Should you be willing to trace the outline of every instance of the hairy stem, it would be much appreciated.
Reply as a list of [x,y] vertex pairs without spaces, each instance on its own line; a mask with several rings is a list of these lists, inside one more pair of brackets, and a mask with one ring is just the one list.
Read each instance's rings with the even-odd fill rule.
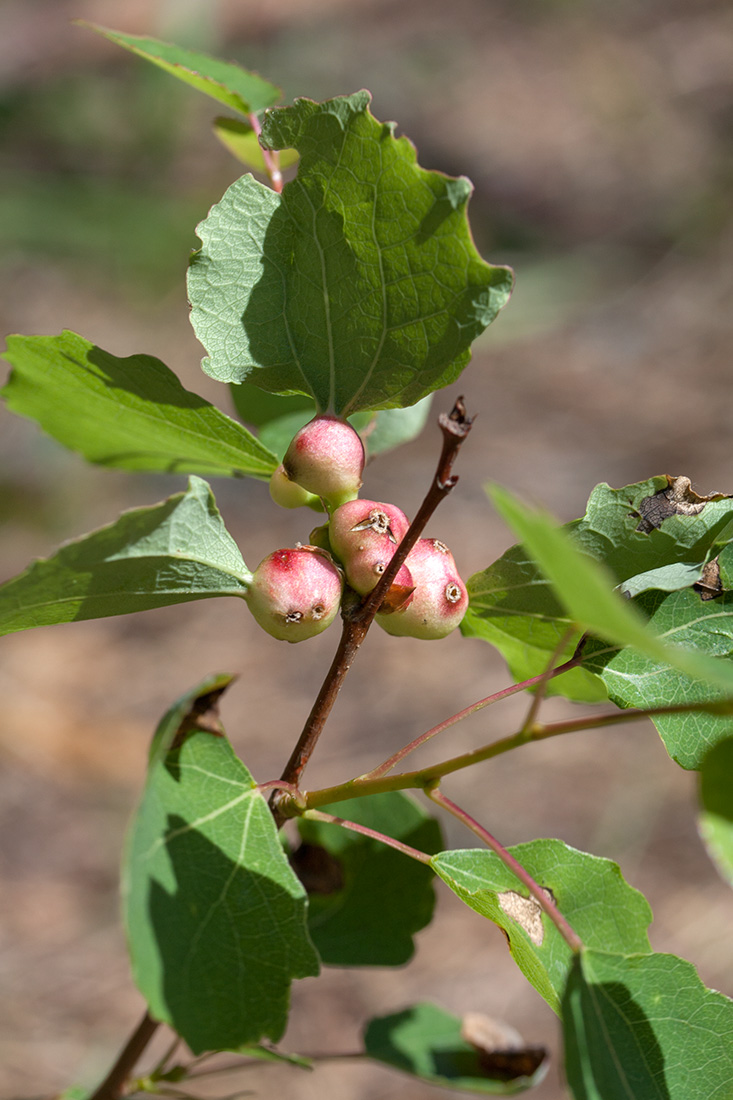
[[434,787],[425,792],[435,803],[445,809],[464,824],[490,848],[504,864],[530,892],[574,952],[580,951],[584,945],[550,897],[525,869],[492,834],[482,826],[468,813]]
[[117,1100],[122,1094],[125,1084],[142,1054],[158,1028],[159,1023],[151,1018],[147,1010],[140,1023],[130,1037],[115,1063],[103,1081],[91,1095],[90,1100]]
[[[371,593],[362,601],[348,589],[342,608],[343,628],[336,654],[281,778],[285,782],[297,785],[310,758],[348,672],[374,618],[400,567],[438,505],[451,490],[458,480],[451,472],[460,447],[470,430],[472,422],[467,416],[462,398],[458,398],[450,415],[441,414],[437,420],[443,436],[442,451],[432,483],[414,520],[384,573]],[[273,793],[270,804],[278,826],[292,813],[291,798],[286,791]]]
[[316,810],[309,810],[302,814],[304,818],[337,825],[383,843],[420,862],[429,864],[431,856],[382,833],[358,823]]

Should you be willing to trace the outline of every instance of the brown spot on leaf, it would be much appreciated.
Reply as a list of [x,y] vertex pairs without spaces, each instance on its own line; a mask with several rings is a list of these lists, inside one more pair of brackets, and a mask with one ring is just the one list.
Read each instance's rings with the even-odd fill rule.
[[717,557],[706,563],[703,569],[702,575],[693,587],[699,594],[702,601],[712,600],[723,593],[723,587],[720,576],[720,569]]
[[531,1077],[545,1060],[547,1056],[545,1048],[538,1046],[527,1046],[519,1033],[510,1025],[479,1013],[467,1013],[462,1019],[461,1037],[476,1049],[481,1067],[488,1077],[512,1080],[522,1077]]
[[199,731],[207,732],[214,736],[223,737],[224,731],[220,721],[218,703],[221,696],[229,685],[228,684],[201,696],[196,699],[183,719],[171,743],[170,751],[180,748],[190,734]]
[[664,520],[674,515],[696,515],[701,513],[708,502],[729,498],[732,494],[715,493],[705,496],[698,495],[692,487],[690,479],[685,476],[673,477],[666,475],[668,486],[657,493],[643,499],[638,508],[640,520],[635,530],[647,534],[661,526]]
[[341,863],[323,847],[304,842],[291,855],[290,862],[293,869],[308,894],[330,895],[342,889],[344,885],[344,877]]
[[[505,891],[497,895],[500,907],[504,912],[521,926],[535,945],[541,946],[544,938],[544,927],[542,923],[542,909],[538,901],[532,897],[526,897],[513,891]],[[545,889],[543,891],[549,900],[553,900],[552,892]]]

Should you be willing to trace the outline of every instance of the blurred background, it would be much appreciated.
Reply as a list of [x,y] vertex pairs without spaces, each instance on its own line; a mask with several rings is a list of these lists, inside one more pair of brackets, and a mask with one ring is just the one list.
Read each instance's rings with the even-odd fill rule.
[[[488,566],[512,541],[487,503],[482,485],[493,478],[569,519],[579,515],[595,482],[623,485],[656,474],[688,475],[700,492],[733,491],[730,345],[733,326],[733,8],[722,0],[616,0],[267,0],[3,0],[0,4],[0,315],[3,332],[56,333],[68,326],[119,356],[142,352],[160,356],[193,389],[231,412],[228,391],[199,371],[201,351],[188,324],[183,278],[196,224],[240,171],[209,129],[217,105],[70,21],[79,17],[132,33],[150,34],[239,61],[284,87],[285,101],[372,89],[376,117],[393,120],[417,145],[422,166],[472,178],[471,224],[486,258],[515,266],[518,288],[505,312],[480,341],[459,386],[436,397],[436,409],[447,409],[460,391],[478,422],[459,460],[460,483],[426,532],[449,543],[465,576]],[[140,788],[149,736],[170,702],[210,672],[240,673],[221,710],[233,742],[258,780],[279,774],[336,646],[335,628],[304,647],[286,647],[263,634],[236,601],[216,600],[116,619],[46,628],[6,637],[0,644],[0,987],[0,1091],[4,1097],[52,1096],[70,1083],[100,1079],[144,1008],[128,974],[118,912],[117,867],[124,830]],[[654,906],[653,948],[690,958],[707,984],[733,994],[730,894],[709,863],[695,832],[695,777],[672,765],[651,726],[641,725],[536,745],[454,778],[446,789],[507,844],[547,835],[617,861]],[[319,985],[297,983],[286,1049],[353,1051],[364,1019],[428,998],[455,1012],[478,1011],[500,1017],[556,1054],[537,1100],[564,1097],[554,1015],[514,968],[501,933],[440,889],[436,921],[418,937],[417,959],[403,971],[329,971]],[[370,634],[309,770],[309,786],[321,786],[361,772],[431,725],[508,682],[503,662],[482,642],[454,636],[439,645],[390,638],[376,629]],[[0,578],[9,577],[65,540],[182,488],[183,479],[129,475],[89,467],[25,422],[0,410]],[[378,1067],[345,1063],[302,1074],[275,1066],[218,1084],[309,1100],[412,1100],[429,1090]],[[214,479],[216,499],[251,568],[271,549],[306,539],[313,520],[274,508],[264,484]],[[367,469],[364,493],[414,512],[433,472],[440,436],[432,422],[418,441]],[[425,763],[512,732],[527,702],[515,700],[475,716],[423,752]],[[452,846],[471,846],[472,837],[448,820],[445,831]],[[550,718],[574,708],[551,700]]]

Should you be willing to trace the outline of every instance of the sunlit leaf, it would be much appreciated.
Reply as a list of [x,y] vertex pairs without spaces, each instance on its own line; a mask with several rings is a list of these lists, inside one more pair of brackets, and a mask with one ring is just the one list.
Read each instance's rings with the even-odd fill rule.
[[210,597],[246,595],[250,577],[236,544],[227,532],[207,482],[192,476],[187,492],[176,494],[160,504],[123,513],[115,523],[68,543],[47,559],[37,560],[23,573],[0,586],[0,635],[33,627],[123,614]]
[[[543,889],[548,890],[560,911],[583,942],[589,946],[628,953],[649,951],[647,927],[651,919],[651,911],[644,897],[624,881],[617,863],[578,851],[555,839],[541,839],[509,848],[511,853]],[[539,904],[494,853],[483,848],[442,852],[430,861],[435,871],[468,906],[497,924],[506,933],[512,955],[525,976],[554,1010],[558,1012],[573,953],[557,928],[542,911]]]
[[4,357],[14,368],[2,393],[9,410],[35,420],[44,431],[91,462],[105,466],[131,470],[268,478],[277,465],[276,457],[245,428],[200,397],[184,389],[177,377],[158,359],[140,354],[120,359],[74,333],[67,331],[58,336],[10,336]]
[[155,739],[144,793],[130,830],[123,867],[124,916],[135,981],[148,1002],[152,1017],[169,1023],[196,1053],[219,1049],[238,1049],[267,1037],[277,1042],[286,1027],[291,981],[318,973],[318,959],[306,931],[306,894],[287,863],[268,804],[221,732],[212,700],[227,678],[214,678],[183,697],[163,719]]
[[245,115],[258,112],[278,102],[282,95],[280,88],[235,63],[222,61],[199,52],[190,50],[149,37],[125,34],[93,24],[78,21],[111,41],[125,48],[221,103]]
[[263,123],[262,142],[274,149],[294,148],[302,155],[298,175],[279,195],[247,176],[234,183],[198,229],[203,248],[193,256],[188,277],[192,324],[209,354],[203,369],[221,381],[251,381],[271,392],[311,394],[319,408],[346,415],[362,409],[408,406],[456,378],[468,361],[471,341],[486,327],[509,298],[513,278],[509,269],[487,265],[475,250],[465,215],[471,184],[419,168],[413,146],[369,114],[369,93],[362,92],[319,104],[299,99],[293,107],[269,112]]

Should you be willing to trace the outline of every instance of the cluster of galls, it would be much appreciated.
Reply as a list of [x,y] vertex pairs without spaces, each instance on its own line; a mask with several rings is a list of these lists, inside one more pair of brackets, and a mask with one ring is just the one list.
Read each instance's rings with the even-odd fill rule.
[[[410,525],[404,513],[393,505],[358,498],[365,460],[364,447],[356,431],[346,421],[324,414],[314,419],[295,435],[281,465],[270,480],[271,497],[284,507],[310,506],[329,511],[329,522],[311,532],[311,545],[279,550],[264,559],[252,576],[246,600],[255,618],[268,633],[279,639],[295,642],[317,635],[333,621],[339,609],[345,580],[358,594],[366,595],[376,586]],[[400,568],[375,619],[389,634],[427,639],[443,638],[459,625],[467,607],[468,596],[448,546],[435,539],[420,538]]]

